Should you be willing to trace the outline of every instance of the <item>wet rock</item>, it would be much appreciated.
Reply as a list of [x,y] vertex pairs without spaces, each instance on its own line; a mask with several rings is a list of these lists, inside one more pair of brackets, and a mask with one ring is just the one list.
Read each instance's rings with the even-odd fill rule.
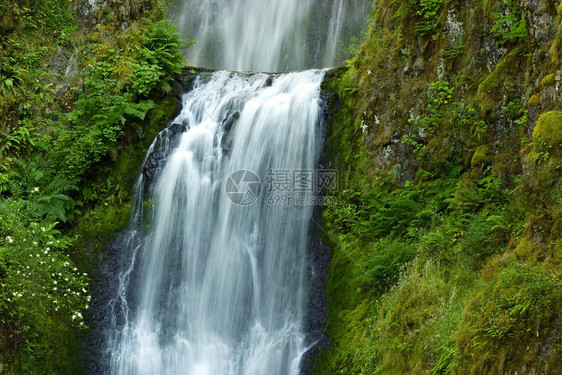
[[[324,328],[327,322],[328,315],[326,286],[331,258],[331,252],[328,246],[323,243],[318,232],[309,249],[309,256],[311,260],[311,265],[308,271],[307,278],[307,282],[310,287],[310,293],[308,303],[308,312],[305,327],[309,341],[306,345],[313,346],[302,356],[300,374],[305,375],[310,374],[313,367],[315,357],[319,354],[321,350],[326,348],[330,342],[329,338],[324,334]],[[315,217],[319,218],[319,210]],[[313,223],[317,222],[313,218]]]

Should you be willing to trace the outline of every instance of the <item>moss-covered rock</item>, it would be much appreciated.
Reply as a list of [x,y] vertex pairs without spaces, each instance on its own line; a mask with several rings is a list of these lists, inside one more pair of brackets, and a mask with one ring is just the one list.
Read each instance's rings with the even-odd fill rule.
[[540,148],[541,142],[552,151],[558,153],[562,151],[562,111],[550,111],[540,115],[537,124],[533,130],[532,139]]
[[529,106],[536,106],[540,104],[540,98],[537,94],[533,95],[529,98],[528,103]]
[[472,167],[476,167],[488,164],[491,161],[490,156],[490,148],[486,145],[482,145],[478,147],[477,147],[475,151],[471,160],[471,165]]
[[547,75],[541,80],[541,86],[547,86],[552,85],[555,81],[555,75],[556,74],[552,73]]

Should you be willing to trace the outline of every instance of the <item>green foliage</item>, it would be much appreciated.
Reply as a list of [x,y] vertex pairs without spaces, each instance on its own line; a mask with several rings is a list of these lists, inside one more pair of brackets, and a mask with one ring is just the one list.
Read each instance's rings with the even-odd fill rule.
[[[170,22],[162,19],[161,2],[154,10],[146,11],[157,2],[125,2],[124,7],[146,12],[122,28],[113,21],[102,20],[94,27],[98,36],[86,44],[84,35],[93,32],[85,22],[78,26],[77,15],[70,1],[45,0],[41,1],[22,0],[15,2],[0,2],[0,163],[0,349],[0,373],[51,374],[76,373],[78,360],[76,330],[84,327],[83,317],[89,301],[86,274],[77,271],[90,264],[82,260],[86,252],[98,248],[126,223],[129,208],[129,175],[136,173],[146,141],[143,136],[152,137],[164,126],[177,102],[174,97],[163,99],[172,89],[172,85],[184,63],[181,49],[187,46]],[[80,74],[75,77],[64,77],[67,61],[60,64],[52,62],[72,56],[76,58]],[[110,161],[125,149],[132,161],[112,172]],[[145,141],[138,149],[124,147],[124,137]]]
[[443,56],[444,60],[452,61],[456,59],[461,55],[462,55],[465,49],[465,45],[459,44],[455,46],[448,49],[444,51]]
[[[488,129],[487,123],[480,119],[478,111],[469,107],[464,100],[459,100],[454,97],[454,88],[444,81],[439,81],[430,85],[428,92],[428,100],[430,104],[426,107],[421,117],[408,119],[413,133],[403,135],[402,141],[411,145],[418,159],[427,163],[436,155],[434,149],[427,147],[425,138],[439,135],[439,139],[444,141],[448,139],[452,140],[462,147],[481,142]],[[439,147],[442,153],[442,144],[433,143],[433,147]]]
[[[512,263],[500,270],[497,276],[483,288],[481,293],[474,296],[468,305],[460,331],[458,346],[459,355],[456,362],[460,366],[465,366],[470,362],[473,374],[488,369],[502,366],[495,358],[505,355],[507,351],[515,349],[522,350],[528,354],[512,359],[515,364],[527,361],[534,356],[538,356],[536,342],[551,329],[552,320],[560,306],[562,294],[562,284],[555,278],[537,267],[516,263]],[[505,347],[509,342],[511,349]]]
[[503,110],[503,114],[508,118],[514,120],[520,118],[523,107],[524,108],[525,104],[523,100],[517,99],[516,100],[510,101],[507,105],[505,109]]
[[498,11],[494,16],[495,20],[491,30],[498,39],[498,45],[503,45],[516,43],[526,38],[527,36],[527,32],[526,21],[521,15],[514,0],[511,0],[505,3],[500,3]]
[[[443,1],[442,5],[409,1],[376,1],[378,16],[367,40],[343,77],[331,86],[353,88],[337,91],[341,100],[331,107],[334,111],[332,154],[326,158],[335,163],[344,179],[345,191],[339,195],[337,204],[324,210],[323,218],[334,255],[328,283],[329,317],[327,332],[333,343],[318,357],[316,374],[425,374],[550,373],[560,364],[560,266],[560,161],[556,138],[559,119],[550,112],[552,127],[547,130],[538,127],[530,145],[527,138],[540,109],[556,111],[558,102],[545,90],[554,76],[548,77],[542,87],[535,84],[547,73],[555,73],[549,54],[556,54],[556,42],[543,61],[538,46],[526,44],[527,36],[523,16],[515,1],[475,2],[469,13],[461,4]],[[438,32],[447,10],[455,10],[464,33],[454,47]],[[490,34],[507,52],[490,74],[483,62],[490,61],[489,50],[481,47]],[[449,82],[426,82],[435,76],[440,56],[448,63],[444,72]],[[410,145],[415,157],[406,157],[403,146],[394,142],[398,134]],[[423,68],[412,74],[410,69],[423,59]],[[370,131],[361,132],[361,123],[368,124]],[[387,147],[393,150],[393,157],[386,158]],[[408,127],[403,117],[412,116]],[[457,58],[464,55],[464,65]]]
[[366,272],[359,276],[359,281],[365,284],[378,295],[381,295],[389,290],[398,280],[401,272],[407,263],[414,259],[417,250],[410,244],[412,243],[385,238],[375,243],[365,264]]
[[182,40],[174,25],[169,20],[165,19],[153,24],[148,34],[143,37],[144,48],[141,52],[144,60],[151,64],[157,65],[164,71],[167,76],[172,76],[181,72],[181,68],[184,64],[184,60],[181,54],[182,49],[194,43]]
[[10,363],[14,352],[22,350],[20,364],[26,373],[38,373],[39,369],[47,369],[53,364],[41,363],[43,357],[60,343],[54,342],[38,343],[38,338],[48,335],[53,317],[76,327],[84,327],[83,312],[87,309],[90,298],[87,294],[87,282],[86,275],[79,273],[72,261],[65,253],[72,241],[55,229],[57,222],[50,219],[38,220],[29,219],[34,216],[27,200],[10,200],[0,201],[0,342],[5,349],[0,354],[0,362]]
[[440,14],[443,6],[443,0],[419,0],[418,9],[415,14],[421,19],[416,25],[415,30],[422,36],[433,35],[438,27],[439,23]]
[[421,200],[422,198],[422,192],[411,183],[407,183],[403,189],[398,189],[391,192],[386,192],[383,190],[372,190],[368,197],[368,202],[365,208],[367,212],[366,220],[360,224],[367,233],[376,237],[391,235],[389,236],[395,236],[407,234],[408,229],[426,226],[428,213],[422,210]]

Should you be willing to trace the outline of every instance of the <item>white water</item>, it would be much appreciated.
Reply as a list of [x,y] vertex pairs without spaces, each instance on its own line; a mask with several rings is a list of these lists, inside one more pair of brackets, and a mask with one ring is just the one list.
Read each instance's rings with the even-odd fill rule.
[[[143,195],[143,177],[138,181],[135,219],[129,234],[132,259],[121,273],[118,298],[112,301],[114,327],[109,338],[110,370],[111,374],[214,375],[298,375],[301,358],[310,344],[303,327],[308,293],[305,277],[309,263],[306,250],[313,207],[309,205],[288,207],[268,204],[267,177],[269,170],[310,170],[315,168],[322,138],[320,88],[324,73],[319,70],[271,77],[263,74],[248,76],[219,71],[206,79],[199,77],[193,90],[183,96],[183,111],[172,123],[186,125],[186,130],[173,137],[171,131],[163,131],[148,153],[164,150],[165,161],[149,192]],[[237,170],[251,170],[264,182],[261,193],[255,203],[244,206],[234,204],[225,193],[227,177]],[[230,131],[226,134],[226,124],[235,120]],[[142,210],[152,204],[152,214]]]
[[[269,170],[312,170],[316,168],[322,139],[320,85],[325,73],[315,70],[279,75],[229,73],[224,71],[199,76],[193,90],[183,96],[183,112],[156,139],[147,154],[136,189],[132,224],[122,244],[125,260],[118,278],[118,294],[109,304],[110,318],[106,349],[111,375],[299,375],[303,355],[314,343],[305,328],[312,266],[307,251],[310,237],[309,228],[314,207],[310,205],[290,206],[271,204],[267,180]],[[288,71],[333,66],[340,62],[340,43],[359,33],[371,0],[180,0],[172,14],[185,37],[197,40],[197,44],[189,49],[189,58],[200,66],[241,71]],[[254,204],[240,205],[231,202],[232,172],[249,170],[261,179],[261,193],[251,189],[251,180],[238,185],[243,193],[250,192],[258,195]],[[300,191],[299,196],[308,201],[316,193]]]
[[347,56],[340,51],[341,47],[348,44],[351,36],[359,36],[366,16],[370,10],[371,0],[179,0],[170,13],[171,17],[178,23],[183,36],[198,42],[186,52],[188,59],[197,65],[209,68],[243,71],[261,71],[274,72],[302,70],[314,67],[332,67],[342,63]]

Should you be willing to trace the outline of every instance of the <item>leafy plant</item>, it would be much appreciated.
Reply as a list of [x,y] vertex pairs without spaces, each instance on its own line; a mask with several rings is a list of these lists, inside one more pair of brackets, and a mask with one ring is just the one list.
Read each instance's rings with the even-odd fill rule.
[[492,33],[499,39],[497,44],[503,45],[517,42],[527,37],[527,32],[526,21],[521,15],[514,0],[509,0],[504,6],[500,5],[499,12],[495,13],[494,17],[495,19],[492,29]]
[[416,15],[422,19],[416,24],[415,30],[423,36],[432,35],[436,30],[439,25],[439,18],[440,14],[443,4],[443,0],[419,0],[419,8],[416,12]]
[[459,57],[464,51],[465,50],[465,46],[463,44],[459,44],[455,46],[445,50],[443,54],[443,58],[446,60],[452,61]]
[[451,87],[447,81],[438,81],[430,85],[428,92],[428,99],[430,104],[426,107],[422,116],[407,120],[411,124],[412,134],[408,134],[402,138],[403,142],[412,145],[420,161],[424,159],[427,155],[425,145],[425,137],[439,134],[442,139],[450,138],[464,147],[468,146],[467,142],[475,141],[480,142],[488,129],[487,123],[480,119],[478,111],[470,107],[462,100],[456,99],[454,95],[454,87]]
[[381,294],[385,292],[397,282],[403,267],[415,257],[416,253],[415,247],[411,243],[389,239],[383,239],[374,243],[372,253],[366,262],[366,272],[359,277],[360,282],[368,284],[377,294]]

